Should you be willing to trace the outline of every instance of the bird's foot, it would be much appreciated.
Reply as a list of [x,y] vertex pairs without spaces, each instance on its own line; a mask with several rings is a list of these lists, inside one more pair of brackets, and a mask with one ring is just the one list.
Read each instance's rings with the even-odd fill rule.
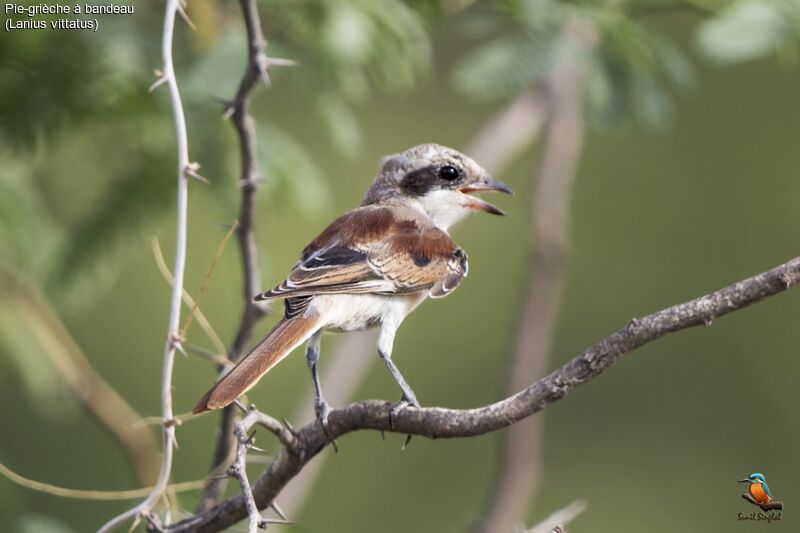
[[332,438],[328,428],[328,418],[331,411],[330,405],[322,398],[317,398],[315,401],[315,414],[327,438],[331,441],[334,451],[338,453],[338,446],[334,438]]
[[[404,393],[400,401],[391,406],[389,413],[389,422],[390,430],[394,430],[394,421],[398,414],[405,408],[410,407],[420,408],[420,405],[413,393],[409,394]],[[403,450],[411,442],[412,435],[407,435],[402,448]]]

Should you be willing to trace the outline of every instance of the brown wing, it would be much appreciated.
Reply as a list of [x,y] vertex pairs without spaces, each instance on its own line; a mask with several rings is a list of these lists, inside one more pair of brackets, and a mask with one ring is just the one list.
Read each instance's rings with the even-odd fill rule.
[[444,296],[454,289],[467,272],[467,256],[444,232],[418,218],[405,216],[403,211],[386,207],[367,206],[356,209],[338,219],[305,249],[301,258],[287,278],[277,287],[255,298],[261,300],[267,299],[310,296],[316,294],[359,293],[397,294],[430,290],[433,297]]

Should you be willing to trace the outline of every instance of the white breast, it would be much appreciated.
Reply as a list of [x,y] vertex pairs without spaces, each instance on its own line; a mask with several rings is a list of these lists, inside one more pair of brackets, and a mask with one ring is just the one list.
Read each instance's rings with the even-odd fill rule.
[[309,312],[319,313],[323,318],[322,327],[327,330],[338,331],[354,331],[366,329],[379,325],[383,321],[390,320],[398,324],[428,296],[426,292],[406,295],[348,294],[334,295],[318,295],[313,298],[309,307]]

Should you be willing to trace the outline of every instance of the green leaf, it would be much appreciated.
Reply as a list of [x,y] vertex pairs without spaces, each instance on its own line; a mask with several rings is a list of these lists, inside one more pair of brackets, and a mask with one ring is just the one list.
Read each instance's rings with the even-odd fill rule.
[[712,60],[722,63],[732,63],[760,58],[776,52],[792,34],[786,19],[776,5],[762,0],[738,0],[714,17],[704,22],[700,27],[697,37],[698,44],[702,52]]
[[353,156],[358,152],[362,139],[356,117],[350,107],[340,98],[332,94],[320,95],[315,103],[317,109],[325,124],[332,139],[342,153],[349,156]]
[[57,261],[53,261],[53,268],[48,281],[49,291],[64,291],[80,278],[93,278],[101,273],[104,260],[117,256],[119,244],[131,236],[143,234],[144,228],[152,226],[154,218],[172,208],[175,195],[175,177],[174,156],[171,151],[165,151],[159,139],[163,140],[164,128],[157,126],[151,129],[150,135],[143,135],[138,157],[130,159],[130,165],[123,174],[110,183],[102,197],[74,228],[69,231]]
[[287,191],[294,203],[304,216],[314,216],[327,203],[330,193],[322,174],[302,145],[289,135],[281,130],[269,126],[260,128],[259,135],[258,157],[260,166],[264,171],[265,177],[264,186],[269,192],[270,196],[279,197],[283,191]]
[[484,98],[491,98],[513,94],[528,87],[547,73],[553,61],[554,39],[552,35],[545,36],[530,36],[519,38],[501,38],[479,48],[468,56],[457,65],[453,75],[453,82],[457,89],[472,95]]

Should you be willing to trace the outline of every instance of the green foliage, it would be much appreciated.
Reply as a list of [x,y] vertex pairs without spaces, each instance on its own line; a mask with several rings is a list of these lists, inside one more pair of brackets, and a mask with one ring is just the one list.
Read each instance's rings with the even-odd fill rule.
[[[598,34],[598,44],[583,65],[587,72],[587,113],[595,125],[612,126],[630,114],[650,125],[661,126],[669,119],[671,106],[670,89],[691,87],[693,80],[692,69],[683,51],[676,47],[668,36],[649,23],[646,15],[670,8],[692,7],[705,18],[697,30],[697,41],[706,56],[718,62],[734,62],[761,57],[775,52],[793,50],[800,35],[800,0],[690,0],[673,4],[645,2],[558,2],[554,0],[511,0],[495,4],[495,13],[488,17],[484,11],[473,15],[483,20],[478,37],[481,41],[455,68],[452,81],[457,89],[480,98],[496,98],[509,96],[546,81],[556,65],[569,20],[580,20],[592,26]],[[487,39],[486,18],[496,34],[494,40]],[[510,26],[512,30],[498,31]]]
[[712,60],[722,63],[732,63],[760,58],[792,48],[796,49],[796,42],[800,36],[800,0],[737,0],[719,11],[717,15],[702,24],[697,35],[697,41],[702,52]]
[[[87,41],[75,32],[54,31],[40,32],[20,32],[5,33],[3,45],[0,49],[0,117],[0,135],[5,141],[19,147],[29,146],[40,136],[49,137],[67,121],[82,121],[94,117],[105,98],[99,88],[107,72],[101,63],[86,60],[94,55]],[[53,50],[59,50],[58,60],[54,60]]]
[[59,232],[53,225],[40,197],[35,189],[28,166],[7,154],[0,158],[0,230],[0,249],[2,253],[1,265],[23,273],[29,278],[36,278],[46,267],[50,250]]
[[293,59],[299,60],[301,66],[296,73],[298,89],[304,91],[325,124],[338,148],[347,154],[353,154],[360,144],[360,134],[350,105],[360,102],[370,94],[370,79],[382,89],[402,89],[411,87],[430,64],[430,46],[429,39],[421,18],[408,5],[396,0],[377,2],[370,0],[341,0],[334,2],[322,0],[296,0],[289,3],[271,0],[264,4],[265,31],[275,43]]
[[504,97],[545,82],[557,66],[566,46],[570,46],[569,24],[577,20],[591,27],[597,34],[597,47],[578,63],[587,70],[587,112],[597,125],[612,125],[631,112],[652,125],[662,125],[667,118],[670,105],[666,90],[671,84],[686,86],[692,78],[688,63],[680,52],[665,38],[619,9],[617,5],[604,3],[575,5],[551,0],[518,0],[503,4],[502,15],[496,23],[514,26],[514,36],[502,35],[487,43],[480,45],[457,65],[453,77],[454,86],[466,93],[485,98]]
[[50,277],[50,289],[56,291],[66,288],[79,276],[95,277],[99,263],[105,258],[113,257],[118,245],[134,235],[142,236],[144,228],[153,227],[154,219],[171,208],[175,199],[174,163],[170,155],[161,150],[143,146],[136,158],[127,159],[131,162],[126,167],[106,189],[102,196],[84,216],[76,226],[69,231]]
[[541,80],[549,71],[552,64],[554,39],[550,36],[532,35],[524,36],[502,37],[478,48],[461,62],[454,72],[453,79],[455,86],[466,92],[485,98],[512,95]]
[[[105,171],[97,198],[80,213],[77,222],[64,219],[47,204],[60,201],[34,183],[58,178],[47,173],[27,182],[8,179],[10,173],[24,175],[27,167],[14,170],[6,163],[0,183],[0,239],[6,263],[29,273],[34,261],[41,265],[39,277],[48,279],[48,289],[63,296],[98,292],[70,290],[77,281],[90,279],[94,288],[111,268],[122,244],[142,234],[172,208],[174,197],[174,146],[166,99],[143,91],[152,81],[152,69],[159,61],[160,10],[141,8],[149,39],[139,39],[142,29],[112,16],[105,31],[88,38],[73,32],[18,32],[10,34],[11,45],[0,48],[0,115],[0,135],[19,146],[32,147],[37,139],[57,144],[65,126],[107,148],[97,154]],[[288,9],[284,2],[271,1],[259,6],[270,43],[269,54],[298,59],[301,65],[280,81],[301,89],[338,148],[352,154],[362,142],[352,106],[369,95],[373,84],[385,89],[409,88],[430,65],[430,47],[425,27],[416,12],[402,2],[297,0]],[[228,204],[237,201],[229,178],[238,179],[238,159],[230,144],[219,141],[220,129],[230,130],[210,115],[209,96],[228,97],[234,93],[246,59],[243,23],[238,9],[230,9],[210,31],[202,30],[205,48],[197,59],[185,54],[194,35],[181,25],[177,32],[176,59],[179,82],[184,93],[190,125],[192,158],[197,158],[212,181],[215,197]],[[324,179],[306,151],[290,136],[276,127],[260,125],[259,154],[266,183],[308,212],[325,200]],[[53,50],[58,50],[58,61],[53,61]]]
[[265,126],[259,129],[259,135],[262,141],[259,145],[258,159],[260,168],[264,169],[266,194],[279,199],[288,196],[305,217],[312,217],[325,204],[330,192],[321,172],[302,145],[296,140],[278,128]]

